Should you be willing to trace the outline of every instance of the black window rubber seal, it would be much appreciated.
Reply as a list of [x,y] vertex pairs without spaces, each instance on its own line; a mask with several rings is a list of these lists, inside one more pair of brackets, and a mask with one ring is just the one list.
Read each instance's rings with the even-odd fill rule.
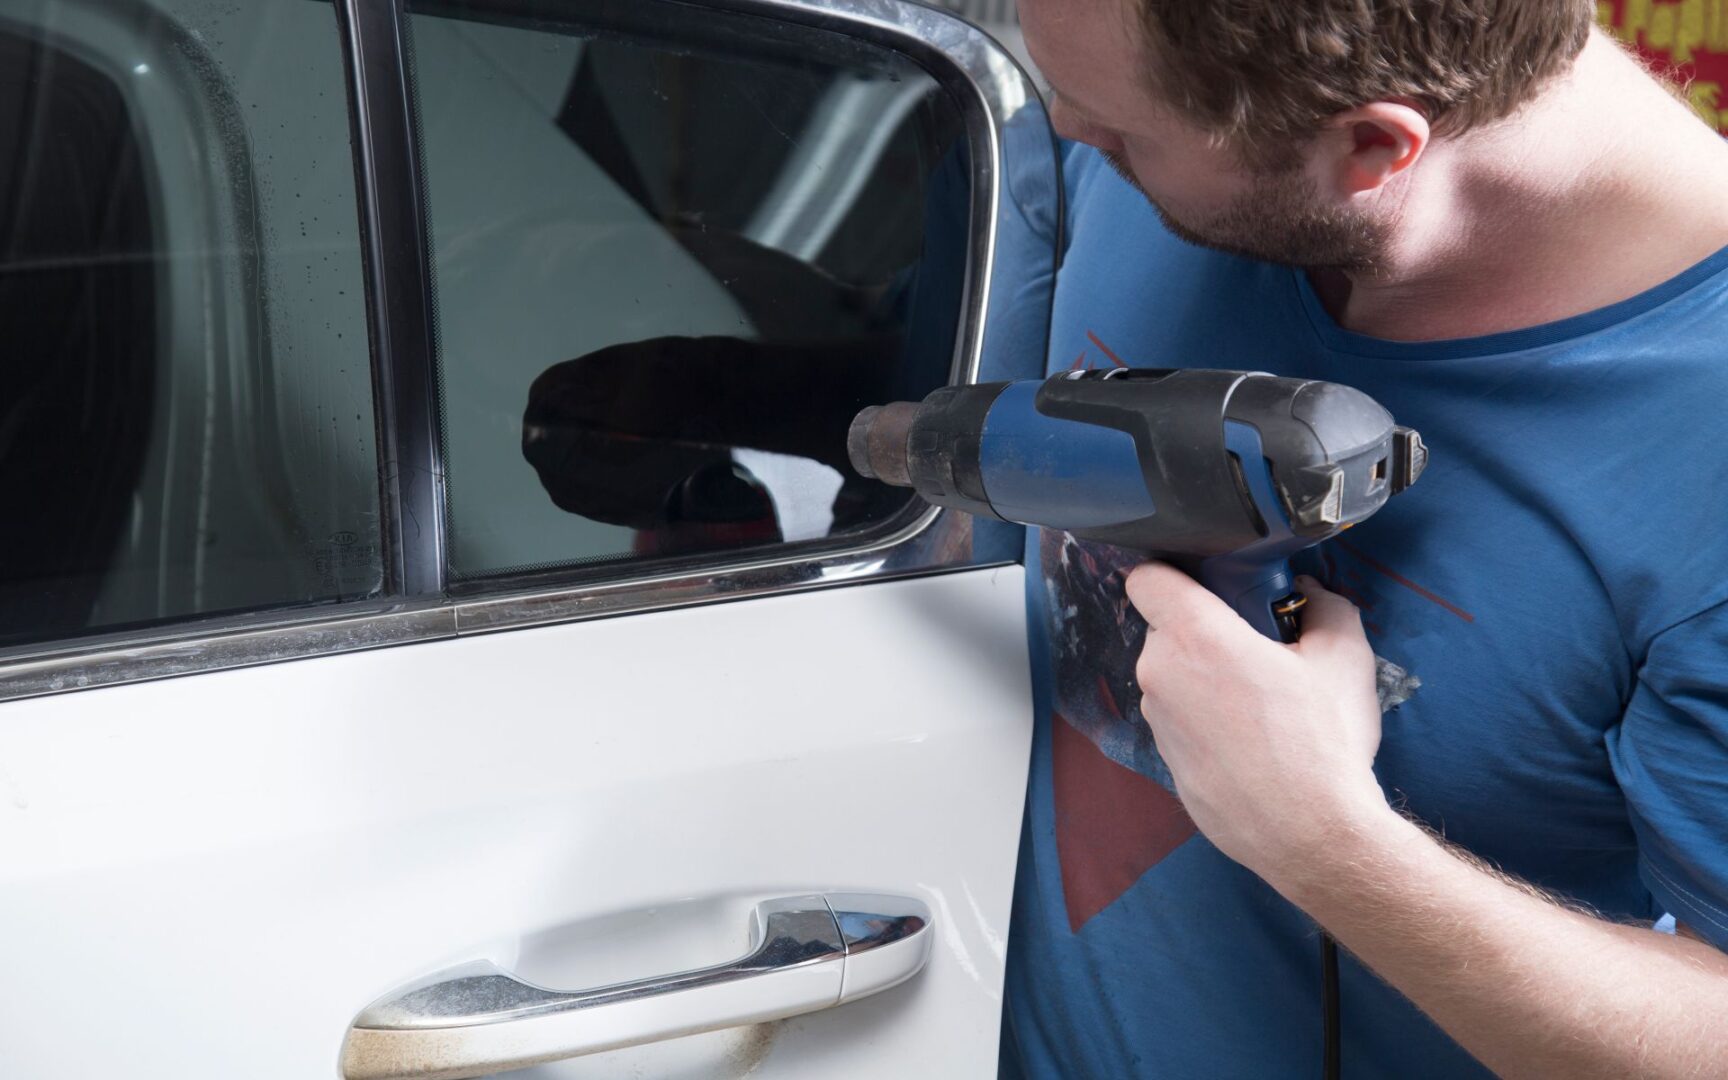
[[392,597],[427,598],[443,596],[445,585],[444,473],[439,428],[432,280],[409,57],[404,14],[396,0],[335,0],[345,63],[366,285],[377,439],[385,594]]

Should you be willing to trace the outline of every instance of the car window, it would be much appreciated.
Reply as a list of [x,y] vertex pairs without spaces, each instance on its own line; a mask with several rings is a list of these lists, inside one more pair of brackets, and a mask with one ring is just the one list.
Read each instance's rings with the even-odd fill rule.
[[303,0],[217,4],[202,0],[8,0],[0,9],[0,458],[0,646],[199,615],[368,597],[380,588],[378,489],[363,288],[340,41],[331,5]]
[[859,408],[891,398],[921,397],[950,378],[966,263],[969,178],[962,117],[948,93],[910,60],[847,38],[776,21],[646,0],[626,5],[430,3],[410,4],[416,109],[435,278],[440,411],[452,581],[633,559],[657,559],[850,536],[896,518],[908,505],[904,493],[853,477],[845,462],[845,427]]

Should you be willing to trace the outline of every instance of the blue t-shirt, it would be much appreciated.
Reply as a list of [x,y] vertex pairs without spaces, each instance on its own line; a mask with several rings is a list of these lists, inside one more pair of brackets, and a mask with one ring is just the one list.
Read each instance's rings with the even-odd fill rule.
[[[1233,367],[1330,380],[1361,388],[1422,434],[1433,454],[1427,474],[1370,521],[1315,552],[1308,569],[1361,607],[1371,642],[1405,702],[1387,714],[1376,769],[1390,799],[1457,842],[1518,876],[1590,905],[1608,918],[1648,922],[1668,911],[1720,947],[1728,947],[1728,373],[1728,250],[1624,304],[1543,327],[1466,340],[1413,344],[1376,340],[1340,330],[1299,272],[1193,248],[1168,235],[1144,201],[1087,148],[1067,148],[1068,243],[1051,328],[1051,366]],[[1133,668],[1145,630],[1123,601],[1122,576],[1137,560],[1121,552],[1034,532],[1027,548],[1038,718],[1012,931],[1004,1072],[1032,1077],[1264,1078],[1317,1076],[1321,1051],[1319,942],[1312,921],[1197,834],[1172,795],[1142,719]],[[1454,1079],[1487,1073],[1402,996],[1345,956],[1342,979],[1346,1076]]]

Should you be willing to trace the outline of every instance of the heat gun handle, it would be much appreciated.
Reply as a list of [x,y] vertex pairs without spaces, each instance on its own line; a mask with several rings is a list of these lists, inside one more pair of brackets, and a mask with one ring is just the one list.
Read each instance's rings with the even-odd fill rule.
[[1259,632],[1268,637],[1288,644],[1298,640],[1300,633],[1300,611],[1307,599],[1294,589],[1289,564],[1285,559],[1272,562],[1248,560],[1230,556],[1220,556],[1200,562],[1196,576],[1201,584],[1225,601]]

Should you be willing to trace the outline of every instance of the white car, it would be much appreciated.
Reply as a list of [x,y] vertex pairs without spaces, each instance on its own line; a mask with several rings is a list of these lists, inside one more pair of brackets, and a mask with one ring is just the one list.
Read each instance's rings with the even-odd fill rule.
[[1038,376],[1044,363],[1059,186],[1054,144],[1031,84],[993,40],[952,14],[890,0],[0,0],[0,805],[0,1077],[31,1080],[461,1077],[524,1068],[523,1077],[985,1077],[995,1075],[1004,950],[1032,721],[1018,529],[928,509],[844,470],[844,424],[858,408],[957,381]]

